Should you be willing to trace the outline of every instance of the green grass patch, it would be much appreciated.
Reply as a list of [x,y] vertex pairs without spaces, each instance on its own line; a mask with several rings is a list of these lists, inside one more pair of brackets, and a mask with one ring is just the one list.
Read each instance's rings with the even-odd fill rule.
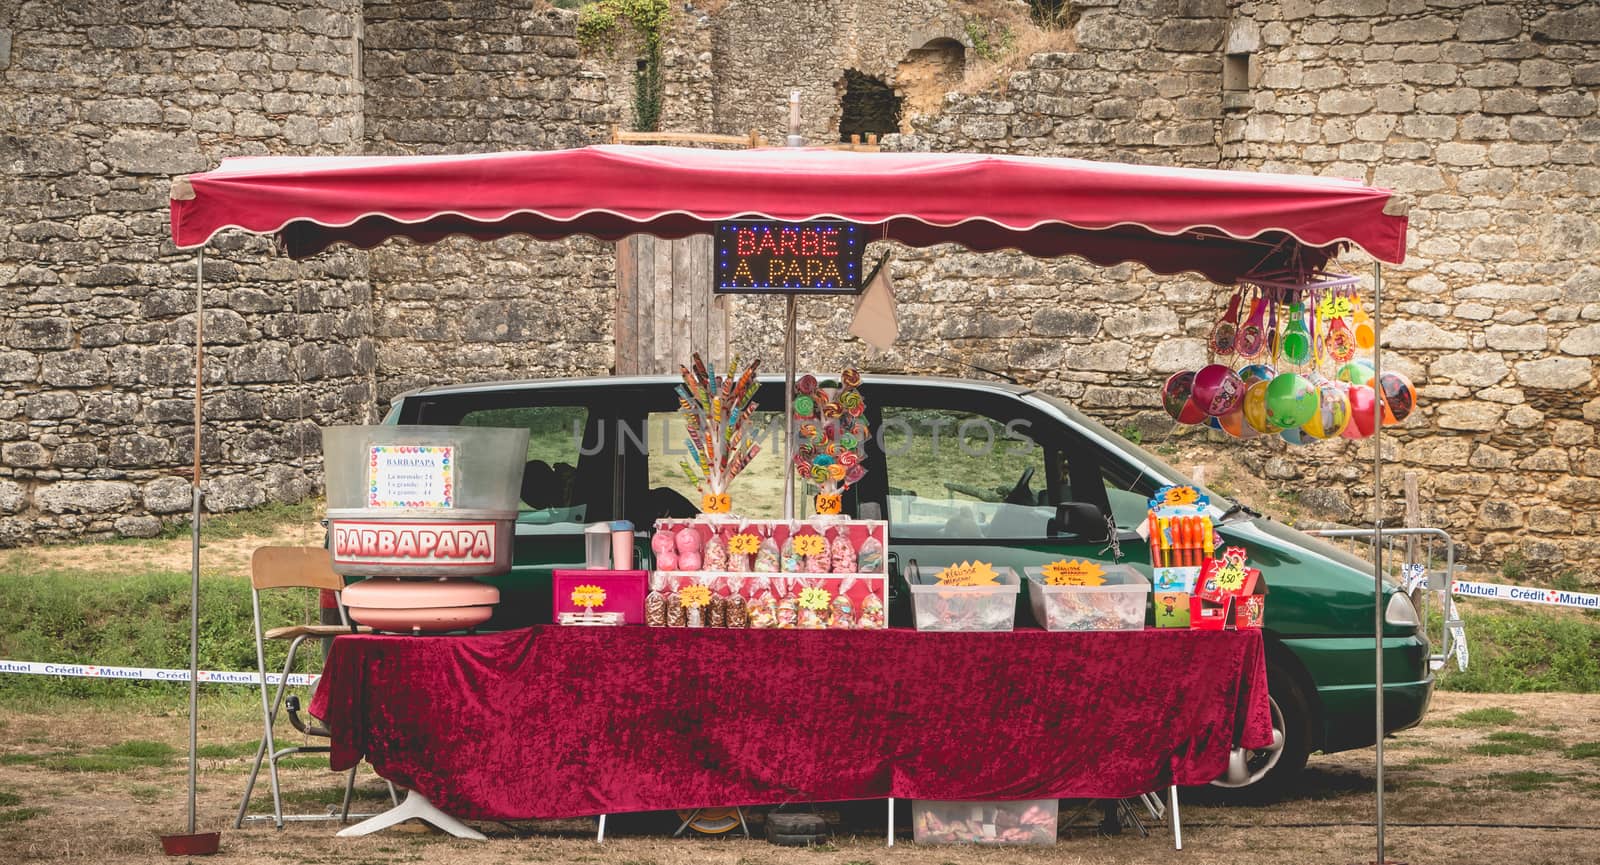
[[253,756],[259,747],[259,741],[245,742],[199,745],[196,751],[197,757],[211,759],[229,759],[242,757]]
[[1512,792],[1528,792],[1545,789],[1570,780],[1574,780],[1574,776],[1538,771],[1519,771],[1504,773],[1494,773],[1478,778],[1477,780],[1497,789]]
[[105,748],[100,752],[108,756],[122,757],[145,762],[160,763],[171,760],[176,754],[176,748],[166,743],[144,740],[129,740]]
[[121,773],[141,768],[166,765],[174,759],[177,753],[173,747],[164,743],[141,740],[132,740],[112,745],[88,754],[65,752],[48,755],[40,762],[47,768],[58,771],[109,773]]
[[16,794],[0,791],[0,807],[9,807],[21,804],[22,798]]
[[1452,671],[1440,676],[1439,687],[1444,690],[1507,693],[1558,691],[1586,693],[1600,691],[1600,616],[1587,612],[1544,607],[1534,608],[1501,602],[1458,599],[1471,652],[1471,664],[1467,671]]
[[1573,758],[1590,759],[1600,759],[1600,741],[1594,741],[1575,744],[1567,749],[1565,753],[1567,757]]
[[171,792],[168,788],[152,785],[135,785],[129,789],[129,794],[134,800],[143,804],[153,804],[163,799]]
[[1464,711],[1447,721],[1452,726],[1469,727],[1492,726],[1506,726],[1516,722],[1520,718],[1514,711],[1500,707],[1489,707]]
[[1405,765],[1409,767],[1437,765],[1447,765],[1456,762],[1457,757],[1441,756],[1425,756],[1412,758]]
[[30,753],[14,753],[10,754],[0,755],[0,766],[17,765],[32,765],[41,763],[45,759],[45,755],[34,754]]
[[1468,751],[1473,754],[1492,757],[1505,756],[1520,756],[1532,754],[1532,750],[1521,746],[1504,743],[1491,743],[1477,744],[1469,747]]
[[1556,750],[1564,747],[1564,743],[1557,738],[1518,731],[1495,731],[1486,736],[1489,741],[1513,744],[1531,748],[1547,750]]
[[0,811],[0,824],[20,823],[48,813],[48,809],[37,807],[26,807],[10,810]]

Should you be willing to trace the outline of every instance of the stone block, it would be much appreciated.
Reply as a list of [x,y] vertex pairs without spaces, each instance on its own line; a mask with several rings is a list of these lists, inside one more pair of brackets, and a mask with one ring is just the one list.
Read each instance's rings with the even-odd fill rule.
[[1094,337],[1102,326],[1100,316],[1090,311],[1051,307],[1037,311],[1031,321],[1030,331],[1038,336],[1077,337]]
[[1480,110],[1483,100],[1478,90],[1471,88],[1457,88],[1431,91],[1418,96],[1417,109],[1423,112],[1436,114],[1459,115]]
[[1407,137],[1440,140],[1453,138],[1456,134],[1457,122],[1454,117],[1432,114],[1413,114],[1404,117],[1401,122],[1401,130]]
[[1437,16],[1428,16],[1421,18],[1404,20],[1373,26],[1372,39],[1379,43],[1437,43],[1447,40],[1456,33],[1456,24],[1445,18]]
[[1445,188],[1445,182],[1442,174],[1438,168],[1426,165],[1406,164],[1385,164],[1377,167],[1374,173],[1373,183],[1377,186],[1407,193],[1428,192]]
[[1490,500],[1480,506],[1475,524],[1476,528],[1492,530],[1520,528],[1523,524],[1521,509],[1515,504],[1501,500]]
[[11,348],[28,349],[62,349],[70,347],[72,340],[72,331],[70,319],[60,316],[36,316],[14,320],[6,335],[6,345]]
[[1600,325],[1588,325],[1571,330],[1561,341],[1559,347],[1562,353],[1573,355],[1586,356],[1600,355]]
[[1543,351],[1547,348],[1549,340],[1548,328],[1541,324],[1530,324],[1517,326],[1491,325],[1484,331],[1489,348],[1504,351]]
[[1515,366],[1517,380],[1523,387],[1560,390],[1567,390],[1590,387],[1592,383],[1592,362],[1586,359],[1558,357],[1519,363]]
[[0,465],[19,468],[41,468],[50,465],[51,459],[50,451],[38,442],[29,441],[7,443],[0,447]]
[[1206,363],[1208,355],[1206,340],[1190,338],[1168,338],[1161,341],[1151,353],[1150,364],[1152,371],[1160,373],[1172,373],[1187,370],[1197,369]]
[[1550,150],[1548,146],[1541,144],[1521,144],[1508,142],[1491,145],[1489,152],[1490,161],[1495,165],[1511,167],[1541,165],[1548,163]]
[[1347,91],[1325,92],[1317,101],[1317,108],[1321,113],[1339,115],[1359,114],[1370,110],[1376,105],[1373,98],[1360,93]]
[[1481,111],[1492,114],[1525,114],[1538,110],[1539,104],[1535,95],[1526,90],[1512,89],[1490,91],[1488,96],[1481,100]]
[[1114,341],[1089,343],[1088,345],[1069,345],[1065,351],[1064,364],[1068,369],[1087,370],[1109,372],[1127,372],[1131,367],[1133,355],[1131,344]]
[[1503,139],[1508,136],[1508,124],[1504,118],[1478,114],[1464,117],[1460,119],[1461,137],[1467,140],[1490,140]]
[[[1074,31],[1077,46],[1081,49],[1126,50],[1148,44],[1150,37],[1150,25],[1144,20],[1115,13],[1109,13],[1092,10],[1082,15],[1075,26]],[[1220,39],[1220,23],[1218,27]]]
[[1500,450],[1485,444],[1477,447],[1473,452],[1469,463],[1472,467],[1493,470],[1508,469],[1512,464],[1512,453]]
[[210,166],[210,161],[200,150],[196,134],[135,129],[120,129],[114,133],[101,152],[114,168],[130,174],[154,174],[167,175],[203,171]]
[[1533,22],[1532,31],[1535,38],[1553,42],[1578,42],[1591,43],[1600,42],[1600,6],[1588,2],[1576,8],[1551,12]]
[[1442,429],[1477,431],[1488,431],[1497,428],[1505,411],[1501,406],[1479,401],[1463,401],[1442,404],[1436,412],[1435,423]]
[[1519,71],[1516,65],[1504,62],[1493,62],[1464,69],[1461,74],[1463,83],[1476,88],[1495,88],[1512,86],[1516,81]]
[[56,448],[54,456],[54,461],[57,466],[67,468],[92,468],[98,463],[98,451],[96,445],[85,442],[64,444]]
[[163,477],[145,484],[142,489],[143,502],[146,510],[154,514],[165,514],[182,512],[192,510],[192,495],[190,482],[179,477]]
[[1596,110],[1596,99],[1592,94],[1576,91],[1566,91],[1543,96],[1538,99],[1538,107],[1547,114],[1564,117],[1584,117],[1594,114]]
[[1429,378],[1443,378],[1465,386],[1478,388],[1491,386],[1503,381],[1510,369],[1499,355],[1481,352],[1457,352],[1443,355],[1428,366]]
[[1566,472],[1570,470],[1570,461],[1567,453],[1563,448],[1545,447],[1537,450],[1531,455],[1522,461],[1520,466],[1523,470],[1554,472]]
[[1513,38],[1522,32],[1522,20],[1515,8],[1509,5],[1491,5],[1472,8],[1462,12],[1457,31],[1457,38],[1466,42],[1481,42],[1498,41]]
[[122,537],[149,538],[158,536],[162,529],[162,523],[159,518],[152,516],[123,515],[114,520],[113,526],[118,535]]
[[1554,506],[1538,506],[1530,509],[1527,518],[1527,527],[1530,531],[1542,533],[1567,533],[1573,530],[1573,521],[1571,512],[1566,509]]
[[1519,65],[1518,84],[1524,87],[1563,87],[1571,84],[1573,78],[1568,65],[1542,58],[1525,60]]
[[118,512],[134,504],[136,497],[135,484],[123,481],[92,480],[86,481],[63,481],[44,485],[35,490],[34,498],[41,511],[53,514],[77,513],[84,514],[104,514]]
[[79,398],[72,391],[49,391],[27,396],[22,400],[24,413],[33,420],[46,420],[72,417],[79,413],[81,405]]
[[1174,311],[1164,308],[1122,310],[1109,316],[1104,321],[1104,329],[1110,335],[1117,338],[1156,337],[1166,337],[1178,331],[1180,323]]
[[202,481],[202,504],[207,512],[218,513],[253,508],[265,503],[266,497],[262,488],[255,480],[247,475],[233,474]]
[[28,501],[28,489],[21,484],[11,480],[0,479],[0,512],[7,513],[18,513],[26,508]]

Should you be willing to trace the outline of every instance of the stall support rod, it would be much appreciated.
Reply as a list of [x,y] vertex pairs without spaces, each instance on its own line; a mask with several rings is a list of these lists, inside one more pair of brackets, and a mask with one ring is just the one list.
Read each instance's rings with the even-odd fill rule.
[[890,796],[887,802],[887,827],[886,831],[887,839],[887,846],[894,847],[895,809],[895,802],[894,797]]
[[796,319],[797,315],[796,294],[786,294],[784,366],[785,364],[785,400],[783,410],[785,421],[785,444],[782,458],[784,462],[784,520],[793,520],[795,516],[794,484],[795,472],[792,462],[795,446],[795,429],[793,408],[796,359]]
[[190,600],[189,752],[188,771],[187,834],[196,834],[197,761],[196,755],[197,731],[198,610],[198,595],[200,552],[201,466],[203,339],[203,246],[196,254],[195,378],[193,434],[191,587]]
[[1174,837],[1175,850],[1182,850],[1181,833],[1181,827],[1179,813],[1178,793],[1176,783],[1169,787],[1171,819]]
[[1383,513],[1381,433],[1385,401],[1381,378],[1382,370],[1381,352],[1382,288],[1382,262],[1374,261],[1374,274],[1373,328],[1374,332],[1373,359],[1375,394],[1373,428],[1373,453],[1374,517],[1373,550],[1375,590],[1374,608],[1375,640],[1376,828],[1377,865],[1385,864],[1384,757],[1384,662],[1383,651],[1384,611]]

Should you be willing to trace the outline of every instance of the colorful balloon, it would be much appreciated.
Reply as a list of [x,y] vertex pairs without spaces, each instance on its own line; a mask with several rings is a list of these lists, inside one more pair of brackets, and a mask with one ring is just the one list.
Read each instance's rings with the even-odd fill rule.
[[1340,366],[1337,370],[1335,376],[1337,381],[1344,382],[1355,385],[1361,385],[1370,384],[1374,374],[1371,364],[1365,361],[1351,361]]
[[1246,387],[1260,381],[1269,381],[1277,375],[1274,368],[1267,364],[1259,363],[1249,365],[1240,369],[1237,374]]
[[1345,437],[1358,440],[1369,437],[1373,434],[1374,426],[1375,390],[1368,385],[1351,385],[1348,391],[1348,397],[1350,405],[1351,420],[1345,431]]
[[1242,440],[1257,437],[1260,433],[1247,422],[1244,415],[1244,410],[1242,406],[1225,415],[1215,418],[1221,429],[1231,436]]
[[1223,364],[1211,364],[1196,372],[1192,384],[1192,399],[1208,415],[1214,417],[1226,414],[1238,408],[1244,396],[1244,386],[1242,380],[1231,368]]
[[1327,439],[1340,436],[1350,423],[1350,405],[1347,391],[1348,385],[1338,385],[1331,383],[1318,387],[1319,404],[1317,411],[1311,419],[1300,427],[1303,432],[1315,439]]
[[1260,381],[1250,385],[1247,389],[1242,409],[1246,423],[1250,427],[1258,434],[1270,434],[1278,432],[1281,428],[1272,425],[1268,417],[1266,405],[1266,397],[1269,381]]
[[1268,422],[1286,430],[1298,427],[1308,421],[1316,413],[1319,401],[1317,389],[1303,376],[1292,373],[1285,373],[1277,376],[1268,384],[1265,398]]
[[1190,402],[1195,373],[1190,371],[1174,373],[1164,384],[1161,393],[1161,397],[1164,409],[1178,423],[1193,423],[1193,420],[1184,420],[1182,416],[1185,405]]
[[1383,425],[1391,425],[1403,422],[1413,411],[1417,402],[1417,398],[1414,386],[1406,376],[1397,372],[1384,372],[1380,377],[1380,381],[1384,403],[1383,414]]
[[1301,446],[1308,443],[1307,438],[1299,427],[1282,429],[1280,436],[1287,442],[1292,445]]

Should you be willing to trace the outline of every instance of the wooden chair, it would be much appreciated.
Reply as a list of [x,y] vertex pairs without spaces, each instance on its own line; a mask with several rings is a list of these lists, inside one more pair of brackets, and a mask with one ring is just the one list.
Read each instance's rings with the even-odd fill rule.
[[[286,819],[305,820],[332,819],[327,815],[298,815],[286,818],[282,812],[278,770],[278,760],[295,753],[327,753],[332,749],[325,745],[300,745],[277,749],[274,736],[274,723],[285,702],[288,680],[293,670],[298,650],[306,640],[371,630],[351,626],[340,596],[344,585],[343,577],[333,571],[328,550],[317,547],[268,547],[257,548],[251,558],[251,583],[254,631],[257,653],[262,707],[263,733],[234,827],[241,828],[263,761],[268,763],[273,803],[272,820],[281,829]],[[334,592],[342,625],[294,625],[263,630],[260,594],[263,590],[286,588],[325,590]],[[274,699],[269,700],[265,648],[266,640],[289,640],[286,659]],[[289,697],[288,715],[292,725],[304,735],[330,739],[330,731],[313,721],[309,723],[300,717],[297,697]],[[341,822],[347,819],[356,770],[353,766],[347,776]],[[394,788],[390,785],[391,799],[396,799]]]

